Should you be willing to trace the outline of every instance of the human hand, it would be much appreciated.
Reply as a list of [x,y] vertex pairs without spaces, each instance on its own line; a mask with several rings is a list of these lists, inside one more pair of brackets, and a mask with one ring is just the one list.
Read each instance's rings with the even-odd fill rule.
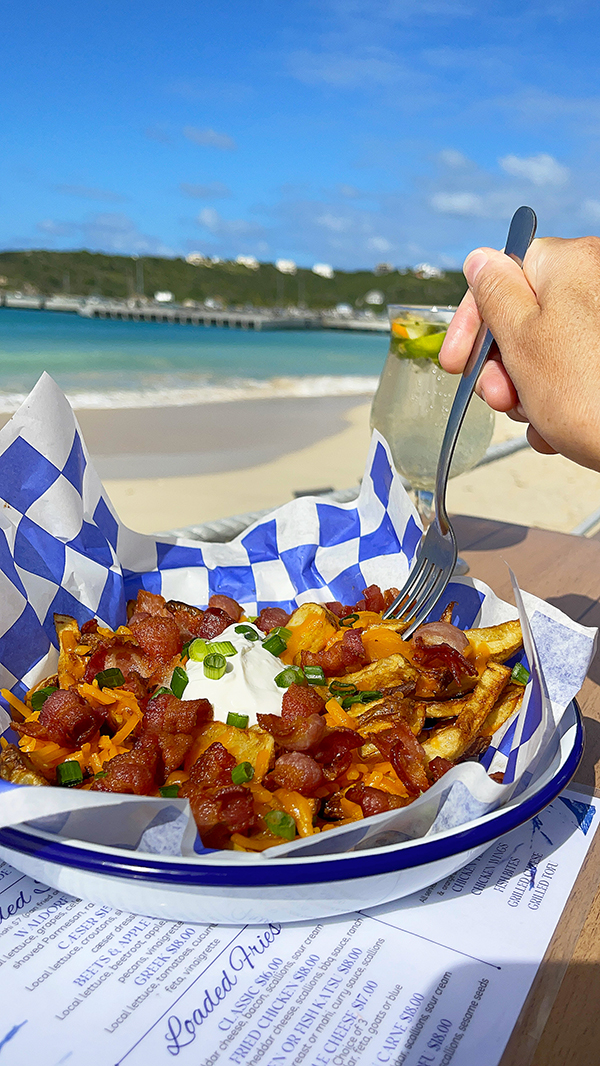
[[463,266],[469,289],[451,322],[439,356],[442,367],[452,374],[463,370],[482,320],[489,326],[498,348],[481,372],[476,391],[494,410],[507,412],[511,418],[529,423],[527,434],[531,446],[544,453],[559,452],[582,465],[600,471],[600,239],[593,237],[573,239],[546,238],[533,240],[521,268],[504,253],[485,247],[471,252]]

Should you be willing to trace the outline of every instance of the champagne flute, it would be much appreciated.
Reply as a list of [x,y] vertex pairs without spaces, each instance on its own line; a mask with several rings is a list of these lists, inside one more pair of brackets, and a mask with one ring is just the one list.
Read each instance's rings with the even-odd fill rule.
[[[433,518],[433,489],[443,434],[460,377],[446,373],[440,366],[438,357],[447,328],[455,309],[425,306],[389,305],[391,331],[389,352],[371,408],[371,429],[376,428],[388,442],[397,471],[409,481],[415,495],[416,505],[425,531]],[[494,426],[494,414],[479,397],[473,396],[457,444],[450,472],[451,478],[471,469],[484,455],[490,443]],[[467,573],[468,566],[460,558],[455,573]]]

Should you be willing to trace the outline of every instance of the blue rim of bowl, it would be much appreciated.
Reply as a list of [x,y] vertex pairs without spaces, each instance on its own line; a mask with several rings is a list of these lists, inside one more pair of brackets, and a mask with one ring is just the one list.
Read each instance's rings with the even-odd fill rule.
[[575,773],[583,755],[584,731],[580,708],[573,699],[576,729],[573,747],[553,778],[540,790],[523,802],[501,813],[492,821],[457,832],[446,838],[427,838],[403,851],[382,851],[380,855],[374,848],[366,854],[350,857],[329,856],[329,861],[305,858],[253,866],[208,866],[172,862],[168,859],[113,856],[108,852],[93,852],[74,845],[50,841],[18,829],[6,828],[0,830],[0,846],[41,861],[71,867],[88,873],[150,883],[187,887],[280,887],[372,877],[424,865],[472,850],[499,838],[536,816],[563,791]]

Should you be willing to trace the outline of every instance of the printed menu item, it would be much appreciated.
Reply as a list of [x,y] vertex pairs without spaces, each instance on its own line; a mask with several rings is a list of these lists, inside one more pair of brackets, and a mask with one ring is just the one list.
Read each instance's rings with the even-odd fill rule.
[[296,1066],[388,1066],[479,1066],[484,1046],[486,1066],[498,1062],[592,840],[598,821],[595,804],[571,790],[531,821],[493,844],[485,854],[450,877],[403,901],[312,924],[246,926],[200,925],[142,917],[81,901],[37,883],[4,863],[0,868],[0,1051],[3,1066],[38,1060],[50,1066],[85,1061],[86,1066],[165,1064],[176,1060],[184,1066]]

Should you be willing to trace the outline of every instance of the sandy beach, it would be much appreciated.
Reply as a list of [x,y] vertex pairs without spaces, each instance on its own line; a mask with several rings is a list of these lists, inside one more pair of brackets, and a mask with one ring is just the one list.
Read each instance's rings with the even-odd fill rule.
[[[141,532],[164,531],[235,514],[277,506],[302,491],[352,488],[362,475],[369,442],[369,401],[357,402],[356,397],[315,397],[240,401],[218,404],[138,410],[80,411],[78,417],[89,448],[112,501],[123,522]],[[568,532],[600,506],[600,473],[582,469],[560,456],[542,456],[528,449],[455,478],[449,485],[450,511]],[[497,415],[494,442],[523,434],[523,426]]]

